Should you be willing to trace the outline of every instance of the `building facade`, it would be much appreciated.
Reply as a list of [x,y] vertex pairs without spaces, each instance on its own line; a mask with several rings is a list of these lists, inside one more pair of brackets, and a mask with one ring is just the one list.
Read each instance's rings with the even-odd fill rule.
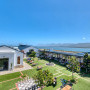
[[19,45],[18,48],[22,53],[23,51],[23,57],[26,58],[27,56],[27,54],[32,48],[36,53],[37,58],[39,55],[39,50],[36,48],[32,46],[26,45]]
[[77,53],[71,52],[73,53],[69,52],[61,51],[57,51],[43,50],[39,50],[40,55],[41,53],[40,57],[43,57],[42,53],[44,52],[45,55],[43,56],[46,58],[53,59],[59,61],[61,63],[68,63],[68,62],[72,56],[75,56],[78,62],[80,62],[80,64],[83,64],[84,63],[83,59],[84,57],[84,53]]
[[17,67],[22,67],[23,65],[23,53],[18,50],[15,49],[11,47],[5,46],[0,46],[0,70],[11,70]]

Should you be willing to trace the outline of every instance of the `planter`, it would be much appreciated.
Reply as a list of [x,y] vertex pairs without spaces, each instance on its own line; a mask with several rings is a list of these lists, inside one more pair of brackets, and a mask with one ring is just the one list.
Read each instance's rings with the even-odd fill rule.
[[35,61],[30,61],[29,63],[31,64]]
[[42,67],[40,66],[38,66],[37,69],[38,70],[42,69]]
[[32,63],[32,66],[36,66],[38,64],[36,63]]
[[3,70],[3,67],[0,67],[0,70]]

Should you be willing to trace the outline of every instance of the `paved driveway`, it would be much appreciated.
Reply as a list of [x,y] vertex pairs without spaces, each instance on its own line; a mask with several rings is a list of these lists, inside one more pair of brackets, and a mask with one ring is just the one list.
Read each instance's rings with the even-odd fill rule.
[[26,63],[24,61],[23,64],[24,67],[20,68],[16,68],[10,71],[0,71],[0,75],[8,74],[11,73],[18,72],[30,69],[32,69],[32,67]]

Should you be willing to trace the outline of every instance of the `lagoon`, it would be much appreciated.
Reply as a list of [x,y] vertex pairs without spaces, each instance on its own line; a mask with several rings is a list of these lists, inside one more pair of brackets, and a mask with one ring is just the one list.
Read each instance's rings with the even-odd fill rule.
[[58,50],[69,51],[82,52],[90,52],[90,48],[77,48],[65,47],[53,46],[37,46],[37,48],[42,49],[51,49]]

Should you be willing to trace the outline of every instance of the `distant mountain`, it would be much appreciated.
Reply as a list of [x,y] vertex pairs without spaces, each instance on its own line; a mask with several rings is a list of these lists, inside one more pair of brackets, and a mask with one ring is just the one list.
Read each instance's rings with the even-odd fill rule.
[[90,43],[76,43],[78,44],[70,43],[63,43],[65,44],[57,43],[59,44],[51,43],[53,44],[40,45],[43,46],[53,46],[62,47],[66,47],[79,48],[90,48]]
[[90,43],[77,43],[79,44],[75,44],[68,46],[70,47],[83,48],[90,48]]

